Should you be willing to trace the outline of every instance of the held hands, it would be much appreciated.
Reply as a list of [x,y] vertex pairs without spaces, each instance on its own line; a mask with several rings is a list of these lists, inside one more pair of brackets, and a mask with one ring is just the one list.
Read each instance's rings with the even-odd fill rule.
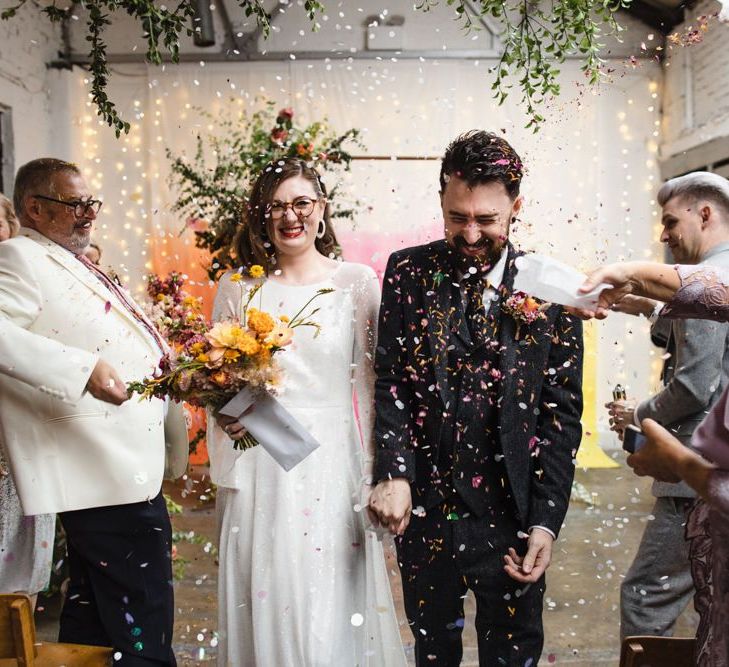
[[371,519],[376,517],[381,526],[388,528],[395,535],[402,535],[408,526],[412,510],[412,500],[409,480],[402,478],[380,481],[371,493],[368,510]]
[[539,579],[550,565],[554,538],[545,530],[535,527],[531,532],[528,539],[528,550],[524,557],[519,556],[513,548],[509,548],[509,554],[504,556],[504,569],[511,578],[522,583],[533,583]]
[[646,438],[645,442],[638,452],[627,457],[627,463],[638,476],[650,476],[660,481],[677,483],[681,479],[677,472],[681,456],[686,453],[685,447],[664,428],[652,419],[646,419],[641,422],[642,431]]
[[86,390],[96,399],[116,405],[122,405],[129,397],[125,384],[121,379],[114,368],[102,359],[99,359],[96,364],[86,384]]
[[637,403],[635,399],[626,399],[609,402],[605,404],[610,416],[609,422],[611,430],[617,433],[622,441],[625,429],[629,424],[634,424],[634,414]]

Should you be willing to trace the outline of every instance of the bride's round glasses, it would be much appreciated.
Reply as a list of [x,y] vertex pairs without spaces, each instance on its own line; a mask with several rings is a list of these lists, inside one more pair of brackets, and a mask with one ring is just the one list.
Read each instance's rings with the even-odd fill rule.
[[299,218],[306,218],[312,214],[315,205],[319,200],[306,197],[300,197],[291,202],[285,202],[275,201],[267,206],[266,211],[272,220],[281,220],[285,215],[287,210],[291,208],[294,214]]

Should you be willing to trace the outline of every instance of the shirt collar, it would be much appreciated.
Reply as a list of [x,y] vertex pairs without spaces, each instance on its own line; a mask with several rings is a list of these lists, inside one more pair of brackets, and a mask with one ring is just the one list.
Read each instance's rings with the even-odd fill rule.
[[725,243],[720,243],[714,246],[707,251],[701,259],[702,262],[709,258],[726,251],[729,250],[729,242],[723,242]]
[[508,255],[507,248],[503,248],[501,256],[494,266],[486,274],[486,278],[490,286],[495,289],[499,288],[502,284]]

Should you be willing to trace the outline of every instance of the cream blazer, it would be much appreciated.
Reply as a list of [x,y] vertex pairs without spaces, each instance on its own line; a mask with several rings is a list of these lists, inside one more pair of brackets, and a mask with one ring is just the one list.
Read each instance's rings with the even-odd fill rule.
[[[165,403],[158,399],[140,401],[135,397],[118,407],[95,399],[84,388],[99,357],[111,364],[124,381],[139,380],[154,371],[161,354],[151,335],[122,304],[74,255],[34,230],[23,227],[21,235],[0,244],[0,441],[5,449],[24,512],[29,515],[139,502],[158,495],[164,474],[166,448],[173,467],[172,474],[180,475],[187,463],[187,435],[180,406],[171,406],[165,421]],[[166,444],[165,430],[172,435]]]

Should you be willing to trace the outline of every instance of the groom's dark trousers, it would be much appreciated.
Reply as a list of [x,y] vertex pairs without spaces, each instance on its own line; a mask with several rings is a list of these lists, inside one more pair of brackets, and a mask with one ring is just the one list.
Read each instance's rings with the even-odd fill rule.
[[71,580],[62,612],[59,641],[112,647],[115,653],[113,665],[121,667],[147,667],[177,664],[171,647],[174,609],[171,562],[171,526],[162,492],[156,498],[145,502],[72,511],[59,514],[66,536]]
[[496,512],[478,518],[457,500],[433,508],[424,516],[413,516],[404,537],[396,539],[407,617],[416,640],[415,650],[417,666],[458,667],[462,658],[462,633],[464,625],[464,598],[468,589],[473,591],[477,608],[475,621],[480,665],[484,667],[519,666],[530,664],[536,667],[543,645],[542,608],[544,577],[534,584],[524,585],[510,578],[504,571],[503,557],[511,546],[524,555],[526,540],[516,537],[520,528],[508,513]]

